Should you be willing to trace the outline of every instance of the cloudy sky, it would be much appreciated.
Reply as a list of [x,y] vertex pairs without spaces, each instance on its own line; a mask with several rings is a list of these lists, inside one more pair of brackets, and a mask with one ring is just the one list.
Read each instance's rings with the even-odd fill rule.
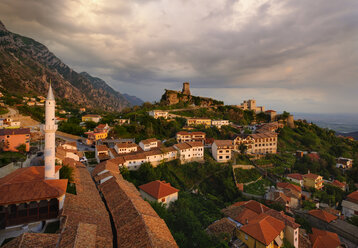
[[243,99],[256,98],[258,105],[265,105],[267,109],[286,110],[293,112],[352,112],[358,114],[358,0],[352,0],[205,0],[106,0],[64,0],[58,1],[0,0],[0,19],[10,31],[31,37],[45,45],[69,66],[80,72],[85,71],[106,81],[117,90],[137,96],[147,101],[159,100],[165,89],[180,89],[183,81],[190,81],[192,93],[196,95],[208,96],[222,100],[227,104],[239,104]]

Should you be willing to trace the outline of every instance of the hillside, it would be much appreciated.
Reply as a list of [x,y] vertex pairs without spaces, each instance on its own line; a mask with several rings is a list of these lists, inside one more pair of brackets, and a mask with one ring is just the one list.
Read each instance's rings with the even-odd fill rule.
[[19,35],[8,31],[0,20],[0,86],[12,93],[23,94],[28,93],[46,95],[49,80],[51,80],[57,98],[64,98],[71,102],[88,108],[92,108],[110,111],[118,111],[124,108],[132,105],[122,94],[114,90],[103,81],[97,78],[89,80],[90,74],[83,75],[76,72],[64,63],[52,53],[42,44],[30,38]]

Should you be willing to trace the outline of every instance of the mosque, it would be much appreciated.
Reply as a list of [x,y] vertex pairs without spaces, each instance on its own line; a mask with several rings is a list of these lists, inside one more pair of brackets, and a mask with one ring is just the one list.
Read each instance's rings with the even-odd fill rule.
[[59,179],[59,171],[61,166],[55,166],[55,133],[57,129],[57,125],[55,125],[55,108],[56,104],[51,85],[50,84],[47,98],[45,104],[45,123],[42,127],[45,135],[44,166],[35,166],[18,169],[12,173],[0,179],[0,232],[21,232],[21,230],[28,232],[32,231],[37,232],[42,229],[47,222],[56,221],[61,213],[64,203],[68,179]]

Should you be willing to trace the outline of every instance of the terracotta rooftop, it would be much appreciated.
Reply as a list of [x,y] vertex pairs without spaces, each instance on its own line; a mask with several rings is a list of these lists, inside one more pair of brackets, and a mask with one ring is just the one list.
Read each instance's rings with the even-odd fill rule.
[[149,247],[167,248],[178,247],[168,228],[165,223],[157,214],[150,205],[149,203],[143,200],[134,185],[126,181],[117,174],[111,172],[113,177],[100,185],[99,188],[107,202],[108,208],[112,215],[117,234],[117,243],[118,247]]
[[[27,182],[31,182],[37,180],[44,180],[44,166],[30,166],[32,167],[20,168],[18,169],[13,172],[2,178],[0,178],[0,186],[5,184],[16,183]],[[55,172],[56,172],[61,169],[62,166],[55,166]]]
[[358,190],[356,191],[355,191],[351,193],[347,196],[347,200],[353,202],[357,203],[358,205]]
[[242,206],[246,208],[250,209],[255,212],[259,214],[263,213],[269,210],[270,208],[254,200],[248,200],[250,201],[245,201],[234,203],[233,206]]
[[328,223],[332,222],[332,221],[337,219],[338,217],[327,212],[323,210],[319,209],[313,209],[315,210],[311,210],[310,209],[309,214],[324,221]]
[[149,144],[153,142],[157,142],[160,141],[155,138],[149,138],[151,139],[142,140],[141,142],[144,144]]
[[203,143],[199,141],[194,141],[190,142],[185,142],[192,147],[203,147]]
[[191,135],[191,133],[186,131],[181,131],[177,132],[177,135]]
[[240,214],[234,218],[233,219],[240,223],[244,225],[245,224],[249,221],[257,217],[259,214],[247,208],[241,208],[242,210]]
[[337,180],[334,180],[331,184],[334,186],[341,188],[345,187],[346,185],[346,184],[341,182]]
[[215,140],[214,142],[219,148],[226,147],[233,147],[233,141],[231,140]]
[[[76,239],[80,239],[84,235],[83,232],[87,233],[91,236],[89,239],[94,236],[95,240],[95,247],[113,247],[113,239],[111,226],[109,216],[105,206],[87,169],[84,165],[78,162],[79,163],[75,163],[74,175],[76,187],[76,195],[66,194],[64,206],[62,214],[64,218],[63,226],[61,226],[61,237],[59,247],[75,247]],[[94,227],[88,228],[80,228],[81,223],[95,225],[96,229],[93,236]]]
[[314,228],[312,228],[312,234],[309,235],[311,243],[312,243],[312,248],[336,248],[340,246],[341,244],[340,240],[337,234],[332,232],[327,231]]
[[314,180],[318,178],[320,176],[312,173],[307,173],[309,174],[305,174],[304,173],[303,178],[307,178],[314,179]]
[[292,227],[294,229],[298,228],[301,226],[297,223],[296,223],[294,218],[287,215],[282,211],[279,212],[279,211],[272,209],[271,209],[266,212],[265,213],[279,220],[280,220],[285,223],[285,225]]
[[294,190],[300,192],[302,192],[302,188],[300,186],[285,182],[279,182],[276,184],[277,188],[280,188]]
[[266,245],[266,246],[270,244],[281,232],[285,228],[285,224],[281,221],[273,217],[263,213],[264,214],[261,214],[256,218],[252,220],[247,224],[241,227],[241,231],[249,235],[261,243]]
[[171,186],[170,183],[167,183],[163,181],[156,180],[143,185],[139,186],[139,188],[156,199],[160,199],[164,197],[168,196],[177,192],[179,192],[179,190]]
[[103,151],[108,151],[108,147],[105,145],[96,145],[96,150],[100,152]]
[[18,128],[14,129],[0,129],[0,136],[7,135],[17,135],[30,134],[30,129],[28,128]]
[[174,146],[180,150],[190,149],[192,147],[186,142],[184,143],[175,144]]
[[176,149],[172,146],[168,147],[163,147],[159,149],[164,153],[172,152],[176,152]]
[[29,248],[48,247],[56,247],[57,243],[60,236],[59,234],[31,233],[25,233],[20,236],[12,240],[6,244],[0,247],[5,248]]
[[94,169],[91,174],[93,176],[97,175],[98,174],[103,171],[114,171],[119,173],[119,170],[118,165],[112,162],[110,161],[112,160],[106,160],[106,161],[99,163]]
[[287,177],[292,178],[298,180],[303,180],[303,178],[302,174],[296,173],[292,173],[294,174],[288,174]]
[[137,147],[137,144],[133,143],[117,143],[116,146],[118,148],[130,148]]
[[230,237],[234,236],[234,232],[236,229],[236,224],[231,221],[227,218],[223,218],[217,221],[216,221],[210,225],[209,225],[207,229],[209,233],[215,235],[219,235],[223,233],[226,233],[230,235]]

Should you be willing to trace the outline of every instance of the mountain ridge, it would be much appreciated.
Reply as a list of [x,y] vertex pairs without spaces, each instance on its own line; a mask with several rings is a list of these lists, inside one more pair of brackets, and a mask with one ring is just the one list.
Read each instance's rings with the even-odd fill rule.
[[[44,94],[48,91],[49,80],[51,80],[57,98],[64,98],[75,104],[92,109],[98,109],[108,111],[119,111],[126,107],[133,105],[119,92],[110,87],[105,81],[91,76],[87,73],[88,76],[78,73],[64,63],[44,45],[31,38],[19,35],[11,32],[7,30],[4,24],[0,20],[0,84],[11,92],[22,93],[34,92],[35,93]],[[92,81],[88,78],[94,78]]]

